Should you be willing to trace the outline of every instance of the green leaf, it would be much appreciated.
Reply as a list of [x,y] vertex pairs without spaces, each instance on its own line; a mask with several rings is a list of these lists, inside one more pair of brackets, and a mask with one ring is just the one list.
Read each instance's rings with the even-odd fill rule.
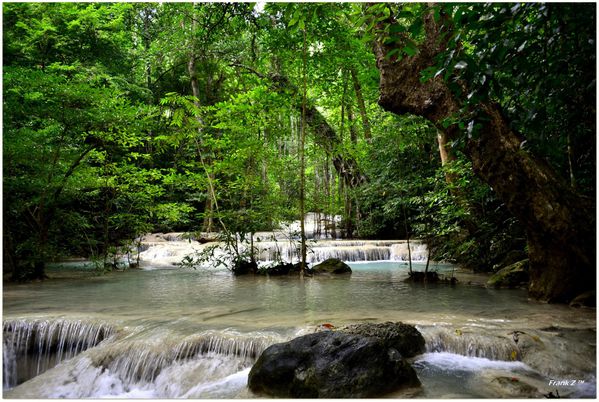
[[412,44],[409,43],[401,50],[409,56],[411,57],[417,54],[419,49]]
[[389,30],[390,33],[401,33],[406,32],[406,27],[400,24],[392,24],[394,25],[390,25]]
[[385,55],[385,59],[389,59],[394,55],[400,52],[400,50],[399,48],[395,48],[390,51]]

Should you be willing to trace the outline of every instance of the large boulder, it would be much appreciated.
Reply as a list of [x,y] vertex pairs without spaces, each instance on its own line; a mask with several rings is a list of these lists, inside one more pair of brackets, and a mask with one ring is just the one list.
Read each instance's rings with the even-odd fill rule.
[[526,286],[529,280],[529,268],[528,270],[529,263],[528,259],[525,259],[505,267],[496,273],[488,280],[487,285],[489,287],[501,288],[502,287],[513,288],[522,286]]
[[318,275],[321,274],[329,275],[334,274],[351,274],[352,272],[351,268],[347,264],[340,260],[335,258],[331,258],[326,260],[321,263],[314,266],[313,268],[314,274]]
[[342,332],[369,337],[375,337],[382,341],[386,348],[393,348],[400,352],[403,357],[411,357],[425,352],[425,341],[422,335],[414,326],[398,322],[388,322],[384,323],[363,323],[346,326],[340,329]]
[[272,345],[263,352],[249,373],[248,386],[255,393],[287,398],[360,398],[377,397],[404,387],[420,385],[420,383],[413,368],[405,361],[396,349],[387,347],[384,342],[376,338],[355,335],[338,332],[328,331],[311,334],[296,338],[288,342]]

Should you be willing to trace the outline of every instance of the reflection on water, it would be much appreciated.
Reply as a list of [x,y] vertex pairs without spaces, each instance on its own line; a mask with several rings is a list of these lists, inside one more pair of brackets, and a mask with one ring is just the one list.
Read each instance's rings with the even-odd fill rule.
[[[502,376],[477,377],[468,370],[447,370],[442,355],[451,352],[467,355],[465,363],[472,364],[476,356],[506,360],[513,356],[535,367],[528,367],[527,381],[539,385],[539,374],[557,358],[566,362],[560,370],[586,376],[593,394],[595,362],[587,332],[542,331],[548,328],[564,328],[595,329],[595,312],[528,301],[525,291],[487,289],[479,286],[427,284],[405,284],[408,266],[400,262],[352,263],[352,276],[324,278],[266,277],[233,277],[229,272],[179,269],[133,270],[83,279],[63,279],[37,283],[4,286],[4,319],[48,319],[54,317],[105,321],[119,327],[127,343],[130,336],[141,343],[165,339],[181,339],[208,331],[236,331],[242,333],[278,334],[268,339],[288,339],[299,334],[311,332],[316,325],[329,321],[336,326],[361,321],[403,321],[417,325],[427,338],[427,343],[438,347],[417,363],[425,391],[422,397],[458,396],[459,385],[452,390],[451,380],[467,374],[469,381],[493,381]],[[228,360],[229,368],[207,381],[160,393],[156,383],[138,389],[121,382],[114,386],[123,392],[109,395],[160,397],[194,396],[217,397],[216,389],[226,383],[238,388],[222,395],[249,397],[242,374],[252,363]],[[96,352],[94,347],[82,354],[77,367],[89,375],[97,370],[89,360]],[[32,390],[36,382],[53,381],[61,365],[16,388]],[[509,334],[517,329],[530,335],[530,345],[524,350],[525,342],[515,346]],[[585,346],[580,356],[571,357],[569,339],[581,340]],[[514,362],[514,366],[484,367],[487,372],[493,368],[506,373],[516,373],[523,368]],[[432,268],[449,275],[455,268],[449,265],[432,264]],[[194,360],[177,363],[179,369],[199,363]],[[169,365],[161,375],[168,377],[170,370],[182,374]],[[479,394],[472,389],[467,395],[489,397],[488,393]],[[84,396],[102,396],[103,390]],[[541,351],[537,338],[546,346]],[[440,369],[446,377],[436,375]],[[414,264],[417,269],[423,269],[423,265]],[[544,351],[550,347],[558,351]],[[554,353],[568,354],[568,358]]]

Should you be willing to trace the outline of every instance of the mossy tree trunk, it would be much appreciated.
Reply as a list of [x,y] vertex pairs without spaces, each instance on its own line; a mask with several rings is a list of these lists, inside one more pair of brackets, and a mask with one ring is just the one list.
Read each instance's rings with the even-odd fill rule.
[[[489,184],[511,213],[526,226],[531,278],[529,288],[531,296],[552,302],[566,302],[587,290],[595,288],[595,206],[593,201],[575,193],[566,181],[555,173],[545,161],[532,155],[522,148],[523,138],[513,130],[498,104],[488,102],[479,105],[483,126],[478,137],[466,139],[465,153],[472,162],[474,172],[484,181]],[[439,130],[444,130],[448,139],[456,139],[460,134],[456,125],[442,128],[442,123],[446,118],[457,115],[462,105],[439,76],[421,83],[421,71],[435,64],[435,58],[446,46],[442,26],[429,14],[424,17],[426,37],[415,56],[400,59],[385,57],[393,48],[379,41],[375,43],[374,49],[380,74],[380,93],[379,104],[385,109],[397,114],[413,114],[425,117],[435,124]]]

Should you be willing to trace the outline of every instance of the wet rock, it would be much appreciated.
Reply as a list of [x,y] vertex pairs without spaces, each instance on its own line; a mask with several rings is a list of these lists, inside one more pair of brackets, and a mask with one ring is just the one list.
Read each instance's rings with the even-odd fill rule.
[[589,291],[581,294],[575,298],[570,302],[570,307],[596,307],[596,291],[592,290],[594,291]]
[[537,398],[541,397],[539,390],[535,387],[527,383],[516,377],[501,376],[494,379],[495,380],[503,392],[508,395],[512,397],[525,398]]
[[237,276],[250,274],[256,273],[258,270],[257,262],[253,261],[242,260],[238,260],[234,262],[232,269],[233,274]]
[[314,266],[313,269],[315,274],[351,274],[352,272],[351,268],[347,264],[340,260],[335,258],[331,258],[326,260],[321,263]]
[[[294,263],[296,264],[288,263],[281,263],[272,267],[260,269],[257,273],[261,275],[276,276],[299,275],[301,270],[301,263]],[[305,266],[304,275],[310,276],[313,274],[313,270]]]
[[527,253],[522,250],[512,250],[508,252],[504,256],[499,263],[493,266],[493,271],[495,272],[505,267],[513,264],[523,260],[527,258]]
[[404,387],[420,385],[420,383],[413,368],[405,361],[396,349],[386,347],[385,343],[378,339],[339,332],[327,331],[302,336],[285,343],[272,345],[263,352],[249,373],[248,386],[255,393],[288,398],[363,398],[380,396]]
[[520,334],[517,345],[519,353],[519,360],[546,376],[553,378],[576,378],[584,379],[588,374],[596,371],[595,359],[589,359],[589,356],[596,356],[596,328],[564,328],[552,326],[541,330],[534,330],[530,329]]
[[529,278],[528,263],[528,259],[523,260],[508,266],[502,269],[496,273],[488,280],[487,285],[489,287],[493,287],[498,288],[503,287],[512,288],[527,285]]
[[400,352],[403,357],[411,357],[425,352],[425,341],[422,335],[414,326],[398,322],[387,322],[385,323],[365,323],[350,325],[340,329],[340,331],[351,334],[377,338],[382,341],[386,348],[393,348]]

